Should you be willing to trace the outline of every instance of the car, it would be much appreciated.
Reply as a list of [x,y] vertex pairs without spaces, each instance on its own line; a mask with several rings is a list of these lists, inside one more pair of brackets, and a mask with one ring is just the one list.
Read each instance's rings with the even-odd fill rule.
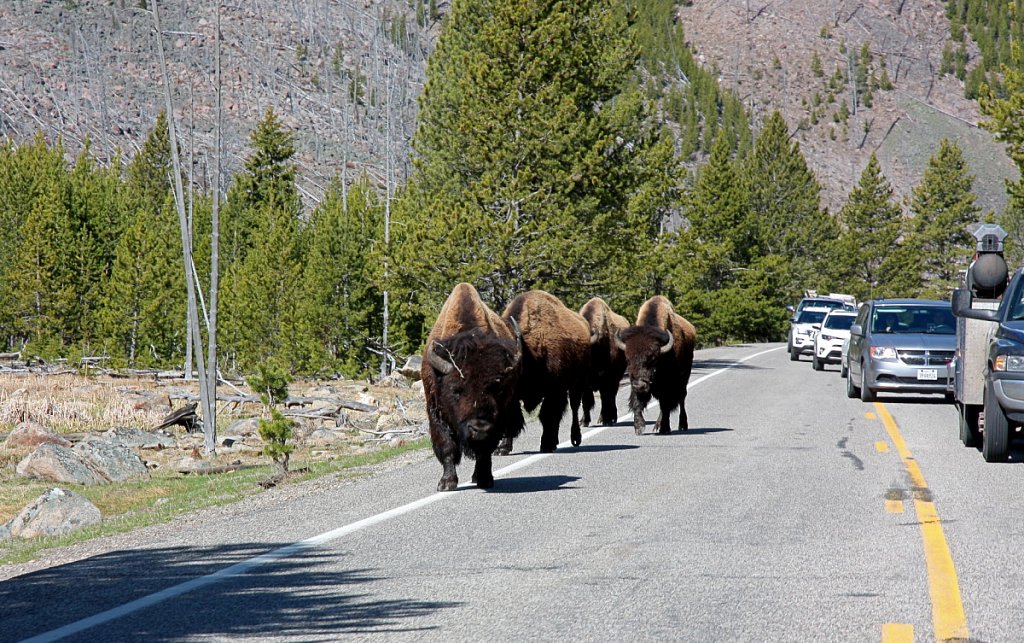
[[856,317],[855,312],[838,309],[833,309],[825,317],[818,332],[816,333],[812,355],[812,368],[819,371],[823,370],[825,364],[841,362],[843,344],[850,334],[849,329]]
[[791,360],[795,361],[799,360],[800,355],[812,353],[814,348],[814,340],[816,333],[825,317],[833,309],[817,307],[807,307],[793,317],[790,326],[788,341],[788,348]]
[[953,393],[952,366],[956,345],[956,323],[950,302],[919,299],[876,299],[862,304],[857,316],[850,329],[850,341],[847,353],[848,374],[847,381],[847,396],[873,402],[878,392],[921,393],[938,393],[950,400]]
[[843,342],[841,350],[840,367],[840,378],[848,378],[848,351],[850,342],[850,338],[848,335]]
[[839,308],[853,312],[856,312],[857,308],[854,297],[847,295],[833,294],[826,297],[810,296],[802,298],[796,307],[791,306],[787,306],[787,310],[791,312],[793,319],[806,308],[811,307],[832,309]]

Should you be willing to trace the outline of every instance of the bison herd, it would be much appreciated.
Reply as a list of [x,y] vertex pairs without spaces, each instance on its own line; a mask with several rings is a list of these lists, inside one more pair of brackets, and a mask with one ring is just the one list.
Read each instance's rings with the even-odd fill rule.
[[686,319],[675,313],[668,299],[655,295],[641,306],[634,326],[598,298],[590,299],[577,314],[548,292],[533,290],[517,296],[500,316],[488,307],[471,284],[459,283],[445,302],[427,340],[421,368],[432,448],[443,469],[437,491],[453,491],[458,485],[456,469],[463,455],[476,460],[472,480],[480,489],[493,487],[492,454],[508,455],[514,440],[524,429],[523,409],[529,412],[537,408],[542,429],[540,452],[553,452],[557,447],[559,426],[568,405],[572,415],[570,439],[574,447],[582,443],[581,426],[589,426],[597,390],[601,400],[600,419],[605,426],[617,421],[616,394],[621,379],[628,369],[631,387],[629,403],[637,435],[644,431],[644,410],[652,397],[659,401],[658,433],[670,433],[669,414],[679,406],[679,430],[688,429],[685,401],[697,331]]

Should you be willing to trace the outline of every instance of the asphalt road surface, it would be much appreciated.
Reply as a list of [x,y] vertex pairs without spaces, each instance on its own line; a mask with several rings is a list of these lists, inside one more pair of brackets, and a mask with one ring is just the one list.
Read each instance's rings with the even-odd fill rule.
[[[1014,447],[1008,464],[990,464],[958,442],[956,411],[939,396],[882,396],[877,404],[847,398],[837,366],[815,373],[807,359],[792,363],[782,345],[741,345],[698,351],[687,404],[690,431],[636,436],[627,415],[616,426],[585,429],[581,447],[569,447],[567,423],[557,453],[538,455],[540,428],[531,423],[512,456],[495,459],[497,485],[487,492],[467,485],[472,465],[459,467],[464,486],[454,493],[434,493],[442,468],[427,450],[408,464],[346,485],[309,485],[308,493],[250,515],[180,520],[169,537],[140,549],[118,551],[0,582],[0,640],[139,641],[332,641],[341,639],[381,641],[831,641],[1024,640],[1024,571],[1021,566],[1024,451]],[[626,413],[624,389],[618,412]]]

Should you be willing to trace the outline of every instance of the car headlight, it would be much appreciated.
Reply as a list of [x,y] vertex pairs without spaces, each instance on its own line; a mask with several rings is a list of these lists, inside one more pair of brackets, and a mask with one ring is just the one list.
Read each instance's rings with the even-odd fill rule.
[[870,349],[870,354],[871,358],[881,360],[897,360],[897,355],[895,349],[891,347],[881,346],[872,346]]
[[999,355],[994,358],[993,367],[993,371],[1018,372],[1024,372],[1024,356],[1020,355]]
[[830,335],[826,334],[821,334],[821,338],[826,341],[830,341],[834,339],[834,337]]

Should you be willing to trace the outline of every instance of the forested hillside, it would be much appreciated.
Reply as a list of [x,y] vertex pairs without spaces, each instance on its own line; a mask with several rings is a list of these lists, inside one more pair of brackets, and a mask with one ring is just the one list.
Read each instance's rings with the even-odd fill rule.
[[[692,8],[670,0],[625,3],[474,0],[288,4],[253,1],[222,5],[224,172],[214,176],[215,89],[213,56],[216,15],[209,3],[167,2],[161,35],[169,57],[167,78],[156,64],[152,9],[122,2],[6,3],[0,10],[0,23],[32,17],[27,36],[4,34],[0,164],[0,327],[7,349],[45,358],[105,355],[118,365],[180,365],[188,352],[181,225],[187,226],[201,308],[210,316],[213,213],[218,212],[218,338],[223,366],[244,373],[272,362],[296,374],[364,375],[416,350],[453,284],[469,280],[497,310],[522,290],[546,288],[574,308],[597,295],[628,317],[653,293],[665,294],[696,324],[702,343],[779,339],[785,329],[785,306],[805,288],[844,290],[859,296],[945,294],[970,248],[965,226],[983,215],[968,147],[959,136],[935,137],[914,153],[923,154],[913,182],[896,189],[886,167],[901,156],[882,144],[864,150],[864,164],[847,159],[852,176],[842,196],[824,186],[804,147],[815,128],[721,83],[724,74],[704,55]],[[850,147],[852,119],[910,86],[912,75],[868,47],[846,42],[847,70],[807,57],[811,78],[834,90],[809,112],[836,131],[835,148]],[[175,200],[171,124],[176,128],[184,194]],[[994,115],[1014,94],[1012,82],[1001,82],[985,108]],[[949,103],[967,104],[958,81],[949,81]],[[992,149],[1003,152],[990,134],[974,127]],[[167,86],[174,110],[162,116]],[[214,209],[214,185],[223,197]]]

